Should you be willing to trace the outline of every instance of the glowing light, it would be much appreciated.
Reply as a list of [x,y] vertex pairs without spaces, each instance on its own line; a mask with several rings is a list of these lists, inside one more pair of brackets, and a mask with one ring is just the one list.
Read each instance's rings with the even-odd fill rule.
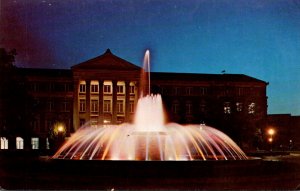
[[63,126],[59,126],[58,128],[58,132],[63,132],[64,131],[64,127]]
[[271,138],[268,138],[268,140],[271,144],[273,142],[273,138],[269,137]]
[[271,129],[268,130],[268,134],[272,136],[275,134],[275,130],[271,128]]

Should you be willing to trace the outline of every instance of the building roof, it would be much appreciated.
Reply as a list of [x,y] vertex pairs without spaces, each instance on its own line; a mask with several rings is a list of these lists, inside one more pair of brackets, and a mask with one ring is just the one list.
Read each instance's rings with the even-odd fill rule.
[[[181,81],[179,80],[186,81],[199,82],[203,81],[218,82],[243,82],[262,83],[268,86],[268,83],[264,81],[242,74],[207,74],[185,73],[181,73],[159,72],[151,72],[151,80],[162,80],[169,81],[167,80]],[[110,49],[107,49],[105,53],[97,57],[73,66],[72,69],[94,70],[113,71],[141,71],[141,68],[123,59],[118,57],[111,53]],[[54,69],[32,68],[18,68],[18,73],[28,76],[34,76],[57,77],[68,77],[72,78],[73,75],[71,69]]]
[[219,82],[224,81],[229,82],[252,82],[268,84],[267,82],[255,78],[242,74],[205,74],[185,73],[175,73],[157,72],[151,72],[151,79],[154,80],[178,80],[182,79],[184,81],[212,81]]
[[136,70],[141,70],[141,68],[119,57],[118,57],[111,52],[110,49],[107,49],[105,53],[97,57],[86,61],[79,64],[75,65],[70,68],[75,69],[84,69],[111,70],[118,70],[129,71],[133,70],[138,71]]

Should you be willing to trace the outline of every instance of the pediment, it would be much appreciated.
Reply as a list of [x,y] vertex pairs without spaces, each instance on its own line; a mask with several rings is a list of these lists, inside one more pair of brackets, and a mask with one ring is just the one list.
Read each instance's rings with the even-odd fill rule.
[[112,53],[111,52],[108,48],[107,50],[104,54],[92,59],[86,61],[79,64],[75,65],[71,67],[72,69],[81,70],[108,70],[127,71],[139,71],[142,69],[141,68],[117,56]]

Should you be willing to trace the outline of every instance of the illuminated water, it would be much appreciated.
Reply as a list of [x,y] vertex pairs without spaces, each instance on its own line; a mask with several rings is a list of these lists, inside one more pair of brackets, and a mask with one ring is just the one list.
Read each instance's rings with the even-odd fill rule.
[[[153,160],[236,160],[248,159],[245,154],[229,137],[217,129],[203,125],[187,125],[185,126],[174,123],[165,123],[162,100],[160,95],[147,95],[150,90],[144,89],[147,96],[140,98],[137,105],[134,122],[133,124],[110,125],[88,126],[83,127],[76,132],[56,153],[52,158],[83,160],[144,160],[148,161]],[[148,72],[142,74],[146,80],[150,78],[149,73],[149,51],[145,55],[145,61],[144,65],[148,65]],[[142,84],[151,83],[149,82],[141,82]]]

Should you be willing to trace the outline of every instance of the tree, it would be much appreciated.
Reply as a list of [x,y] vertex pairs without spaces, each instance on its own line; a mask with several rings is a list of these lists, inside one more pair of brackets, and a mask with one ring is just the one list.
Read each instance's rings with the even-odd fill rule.
[[[31,98],[27,93],[25,85],[25,81],[22,76],[18,72],[18,68],[14,65],[15,57],[17,54],[15,48],[7,52],[4,48],[0,48],[0,136],[4,136],[11,139],[11,144],[15,143],[15,137],[20,136],[24,138],[26,142],[31,133],[30,128],[30,117],[31,113],[29,109],[29,106],[31,102]],[[14,147],[13,145],[8,147]]]

